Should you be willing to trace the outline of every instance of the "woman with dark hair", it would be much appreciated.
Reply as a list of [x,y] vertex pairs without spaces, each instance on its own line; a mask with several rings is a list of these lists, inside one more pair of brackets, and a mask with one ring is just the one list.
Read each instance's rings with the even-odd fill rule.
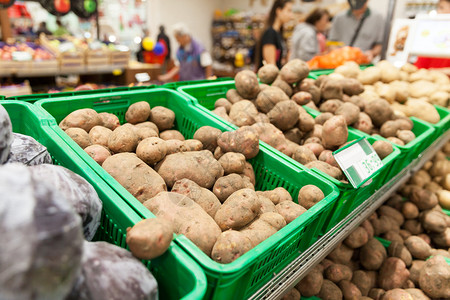
[[292,0],[275,0],[268,17],[265,28],[260,41],[258,42],[256,61],[258,68],[262,67],[265,64],[275,64],[281,69],[282,59],[287,53],[286,47],[282,37],[283,25],[292,19]]
[[297,58],[306,61],[310,60],[316,55],[320,54],[320,49],[317,35],[324,32],[329,28],[330,22],[330,14],[326,9],[320,8],[316,8],[307,16],[304,23],[301,23],[296,26],[292,36],[292,43],[291,60]]

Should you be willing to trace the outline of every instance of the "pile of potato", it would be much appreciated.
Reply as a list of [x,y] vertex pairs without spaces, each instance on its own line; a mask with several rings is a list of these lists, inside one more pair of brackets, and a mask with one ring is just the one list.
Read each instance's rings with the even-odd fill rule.
[[[236,75],[235,80],[236,89],[230,89],[227,93],[225,98],[218,99],[215,103],[215,108],[213,112],[230,122],[238,126],[249,126],[257,131],[260,139],[280,151],[309,168],[316,168],[339,180],[344,180],[343,174],[332,155],[333,151],[345,145],[348,140],[348,125],[353,125],[357,128],[368,133],[372,133],[373,127],[372,122],[382,127],[381,132],[393,142],[404,145],[415,138],[412,121],[405,117],[395,118],[393,111],[385,100],[378,99],[369,103],[364,110],[363,100],[356,95],[364,91],[364,87],[355,79],[343,80],[333,80],[328,77],[323,77],[319,80],[315,81],[306,77],[310,71],[303,61],[297,59],[288,63],[280,71],[273,65],[266,65],[257,72],[261,83],[259,85],[257,75],[250,71],[241,71]],[[389,142],[379,141],[373,146],[381,158],[388,156],[394,150]],[[316,109],[321,102],[320,109],[325,112],[315,118],[304,109],[302,105],[310,106]]]
[[[367,220],[366,220],[301,281],[296,286],[284,299],[300,299],[300,295],[304,297],[316,296],[322,299],[379,299],[383,300],[394,299],[420,300],[425,299],[450,299],[450,266],[443,257],[450,258],[450,217],[443,212],[441,208],[449,208],[448,194],[439,194],[449,186],[444,178],[450,176],[449,162],[446,157],[450,156],[450,142],[445,147],[420,171],[415,174],[407,184],[400,189],[399,194],[394,195]],[[390,245],[386,248],[375,236],[390,241]]]
[[233,132],[222,132],[218,129],[207,126],[199,128],[190,139],[186,140],[180,131],[174,130],[175,116],[174,112],[164,107],[158,106],[151,108],[146,101],[131,104],[125,115],[126,123],[122,125],[114,114],[98,113],[91,109],[80,109],[70,114],[58,125],[113,177],[155,215],[160,221],[147,221],[139,223],[128,232],[127,241],[134,255],[147,260],[162,254],[170,244],[172,233],[183,234],[214,260],[221,263],[230,263],[284,227],[325,197],[323,192],[313,184],[302,187],[295,202],[289,192],[281,187],[268,191],[255,191],[255,175],[252,165],[247,161],[259,153],[259,133],[254,127],[244,126]]

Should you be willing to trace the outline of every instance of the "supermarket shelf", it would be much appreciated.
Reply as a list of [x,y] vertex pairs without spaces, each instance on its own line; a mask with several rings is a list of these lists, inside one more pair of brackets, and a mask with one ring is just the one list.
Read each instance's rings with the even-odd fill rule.
[[20,71],[22,70],[4,71],[0,72],[0,77],[7,77],[11,76],[24,77],[40,77],[66,75],[79,75],[100,74],[104,74],[111,73],[115,70],[121,70],[122,73],[124,69],[123,65],[118,67],[118,66],[107,65],[105,66],[99,66],[94,69],[89,69],[85,67],[71,71],[51,70],[40,69],[32,70]]
[[274,278],[265,285],[252,296],[248,299],[279,299],[291,289],[318,264],[341,242],[356,228],[374,212],[400,187],[408,180],[411,175],[422,167],[425,163],[431,159],[438,150],[450,140],[450,130],[449,130],[438,139],[407,167],[393,178],[359,206],[349,215],[334,227],[309,248],[298,256],[295,260],[274,276]]

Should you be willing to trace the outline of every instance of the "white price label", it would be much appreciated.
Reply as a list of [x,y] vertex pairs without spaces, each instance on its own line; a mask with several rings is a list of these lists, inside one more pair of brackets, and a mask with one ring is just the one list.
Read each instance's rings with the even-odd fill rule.
[[354,188],[357,188],[361,186],[371,178],[383,165],[381,160],[366,138],[360,138],[360,139],[338,150],[333,153],[335,159]]

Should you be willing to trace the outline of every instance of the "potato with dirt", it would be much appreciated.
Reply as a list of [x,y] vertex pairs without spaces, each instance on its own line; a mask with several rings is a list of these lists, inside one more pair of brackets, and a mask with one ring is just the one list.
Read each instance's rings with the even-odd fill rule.
[[309,184],[311,185],[306,185],[301,188],[298,195],[298,203],[306,209],[309,209],[320,201],[325,197],[323,191],[322,193],[321,189],[314,185]]
[[171,223],[165,219],[157,218],[145,219],[137,223],[132,227],[127,227],[126,242],[130,250],[135,257],[148,260],[156,258],[164,254],[169,247],[172,240],[174,231]]
[[251,126],[251,127],[255,129],[257,131],[260,140],[270,145],[276,149],[281,151],[285,148],[287,147],[286,142],[285,136],[283,135],[282,131],[277,128],[272,124],[268,123],[257,123]]
[[68,115],[60,122],[59,127],[65,131],[69,128],[80,128],[88,132],[95,126],[102,125],[102,120],[96,111],[92,109],[87,108],[85,109],[81,109],[74,111]]
[[299,105],[305,105],[311,101],[312,101],[312,96],[310,93],[303,91],[301,91],[296,93],[290,98]]
[[149,103],[145,101],[141,101],[132,104],[129,106],[125,114],[125,119],[128,123],[133,124],[144,122],[148,120],[151,114],[151,109]]
[[343,80],[341,80],[342,88],[343,86],[343,91],[345,94],[350,96],[362,94],[360,93],[364,92],[364,87],[358,80],[351,78],[347,78]]
[[226,99],[232,104],[233,104],[244,99],[241,95],[240,96],[236,89],[229,89],[226,93]]
[[306,208],[292,201],[283,201],[276,205],[276,212],[285,218],[286,224],[288,224],[293,221],[298,217],[305,212],[306,212]]
[[330,119],[324,123],[322,130],[322,142],[323,146],[327,149],[332,150],[336,149],[347,142],[348,136],[348,130],[345,118],[342,116],[335,116]]
[[438,255],[431,258],[427,260],[424,266],[420,272],[419,279],[419,283],[420,289],[424,291],[431,298],[450,299],[450,266],[445,260],[443,256]]
[[215,223],[214,219],[203,210],[199,205],[189,198],[181,194],[169,192],[161,192],[149,199],[142,204],[160,219],[165,219],[171,223],[176,234],[183,234],[203,251],[206,255],[210,256],[213,247],[221,233],[219,226]]
[[353,274],[351,269],[347,266],[342,264],[333,264],[324,270],[324,277],[329,280],[335,283],[338,283],[343,280],[351,280]]
[[218,107],[213,110],[212,109],[212,113],[220,117],[226,121],[230,123],[232,123],[232,121],[227,112],[225,108],[226,107]]
[[224,264],[227,264],[232,262],[253,248],[252,244],[249,238],[240,232],[233,230],[223,231],[217,240],[212,250],[211,257],[214,261]]
[[404,262],[400,258],[394,257],[388,257],[384,262],[380,269],[378,279],[378,286],[385,290],[389,290],[397,288],[401,288],[408,279],[410,274]]
[[326,100],[333,99],[342,100],[343,98],[343,87],[340,82],[340,80],[328,79],[322,83],[320,87],[321,91],[321,95],[322,99]]
[[230,102],[225,98],[220,98],[214,102],[214,108],[220,107],[224,107],[227,113],[231,113],[230,112],[232,105],[232,103]]
[[165,107],[161,106],[156,106],[151,109],[150,121],[154,123],[159,129],[161,131],[167,130],[173,128],[175,120],[175,113],[171,110]]
[[353,249],[356,249],[361,247],[367,243],[369,239],[369,236],[367,232],[362,226],[358,227],[344,240],[344,244]]
[[258,217],[252,222],[239,231],[246,236],[251,240],[253,247],[255,247],[262,242],[274,234],[286,225],[286,223],[283,217],[277,213],[269,212],[262,214]]
[[291,60],[282,67],[280,71],[280,77],[285,81],[290,84],[296,83],[304,79],[308,76],[309,72],[309,68],[307,64],[303,61],[299,59],[294,59],[292,60]]
[[256,122],[255,119],[258,115],[258,111],[253,102],[246,100],[242,100],[232,105],[229,115],[231,119],[236,126],[240,127],[248,125],[248,126],[253,124]]
[[352,125],[358,121],[360,116],[360,111],[359,107],[352,103],[348,102],[345,102],[347,103],[343,103],[335,112],[335,115],[340,115],[344,116],[346,121],[347,125]]
[[320,105],[319,110],[322,112],[326,112],[330,113],[335,114],[335,113],[339,107],[343,105],[344,103],[343,101],[336,99],[330,99],[325,101]]
[[315,118],[315,124],[318,124],[322,125],[328,120],[334,116],[334,114],[330,112],[326,112],[322,113]]
[[282,79],[279,75],[272,84],[271,86],[280,88],[288,97],[291,97],[293,93],[293,89],[292,86]]
[[110,152],[107,148],[102,145],[94,144],[96,145],[91,145],[85,148],[84,149],[85,152],[91,157],[100,165],[102,165],[105,160],[112,155],[111,154]]
[[324,279],[323,282],[321,289],[317,297],[324,300],[342,300],[343,296],[342,292],[338,286],[330,280]]
[[300,292],[302,296],[307,297],[311,297],[317,295],[320,291],[323,281],[324,278],[319,266],[316,266],[295,286]]
[[424,189],[418,188],[414,188],[411,192],[410,197],[410,201],[414,203],[419,209],[421,211],[431,209],[437,205],[438,203],[438,199],[435,193],[432,192]]
[[268,113],[277,103],[284,101],[288,101],[289,97],[286,95],[284,91],[277,87],[273,86],[272,86],[265,89],[259,93],[255,101],[255,104],[258,110],[264,113]]
[[260,201],[260,206],[259,215],[260,215],[267,212],[273,212],[277,213],[276,207],[270,199],[266,197],[259,193],[257,193],[259,201]]
[[223,176],[224,172],[223,168],[210,151],[206,150],[201,151],[181,152],[168,155],[160,162],[155,167],[155,169],[158,173],[165,181],[168,187],[171,188],[177,180],[186,178],[195,182],[200,186],[206,188],[211,188],[217,180],[219,178]]
[[373,278],[369,274],[370,271],[358,270],[354,272],[353,271],[352,282],[360,291],[362,295],[363,296],[367,296],[370,290],[374,287],[375,287],[376,281],[377,280],[372,280]]
[[293,101],[289,100],[285,101],[279,102],[270,110],[268,114],[267,114],[269,118],[271,123],[281,130],[288,130],[294,127],[297,122],[298,122],[299,118],[299,113],[297,108],[297,104]]
[[165,130],[160,132],[159,137],[164,140],[168,140],[175,139],[182,141],[186,140],[185,139],[182,133],[177,130]]
[[343,173],[339,168],[332,166],[325,162],[321,161],[313,161],[309,163],[304,166],[310,169],[315,168],[332,177],[338,180],[344,179],[343,178]]
[[154,137],[158,137],[158,133],[153,128],[147,127],[141,127],[133,126],[133,129],[138,138],[138,140],[139,142],[147,138]]
[[141,202],[142,202],[155,196],[160,192],[166,191],[167,189],[166,185],[162,177],[157,173],[143,161],[137,157],[134,153],[119,153],[107,158],[101,166],[128,191]]
[[381,266],[387,257],[387,252],[383,245],[376,238],[372,238],[361,248],[360,253],[360,258],[362,266],[367,270],[378,270]]
[[270,85],[277,77],[279,73],[279,70],[277,66],[273,64],[267,64],[263,66],[258,70],[257,74],[261,82]]
[[413,141],[416,137],[414,133],[410,130],[398,130],[396,134],[397,137],[404,142],[405,145]]
[[255,190],[253,186],[248,178],[240,176],[239,174],[230,174],[219,178],[215,183],[212,190],[221,203],[225,201],[235,192],[242,189],[247,188]]
[[262,195],[266,197],[272,201],[274,205],[276,205],[284,201],[292,201],[292,197],[291,195],[285,188],[281,187],[274,188],[276,189],[265,191],[258,191],[257,193],[258,195]]
[[139,142],[138,137],[135,133],[133,126],[130,124],[128,125],[124,125],[117,128],[110,134],[108,141],[108,147],[113,153],[130,152],[134,152]]
[[443,212],[435,210],[427,210],[429,211],[424,211],[420,216],[420,220],[424,229],[429,232],[437,233],[441,233],[445,231],[449,226],[448,227],[447,220],[448,216],[443,213]]
[[235,152],[242,153],[247,159],[251,159],[257,155],[259,151],[259,135],[255,129],[249,126],[244,126],[232,132],[225,132],[221,134],[218,138],[217,142],[219,147],[225,152]]
[[[301,132],[299,128],[293,128],[283,133],[285,138],[286,139],[294,143],[299,144],[301,143],[302,138],[304,135],[302,131]],[[262,140],[261,137],[260,139]]]
[[212,152],[217,148],[217,140],[221,133],[222,134],[221,130],[218,129],[210,126],[203,126],[198,129],[194,132],[193,139],[199,140],[203,144],[203,148],[204,150],[208,150]]
[[111,113],[103,112],[104,113],[99,113],[98,116],[101,120],[101,124],[100,125],[109,129],[112,130],[120,126],[120,122],[117,116]]
[[308,113],[306,112],[299,112],[298,122],[296,125],[301,131],[305,133],[314,130],[315,126],[315,122],[314,118]]
[[80,128],[72,127],[74,128],[69,128],[65,130],[65,133],[76,143],[83,149],[91,145],[92,143],[89,135],[84,129]]
[[235,77],[235,83],[236,89],[239,95],[243,97],[244,99],[248,99],[250,100],[255,99],[258,94],[260,90],[258,79],[255,73],[249,70],[245,70],[238,72]]
[[414,258],[424,260],[427,258],[431,255],[431,246],[427,244],[424,240],[419,237],[415,236],[412,236],[405,240],[405,245],[406,247]]
[[233,173],[241,173],[244,171],[245,165],[246,160],[244,155],[240,153],[228,152],[221,156],[218,161],[222,166],[226,175]]
[[399,258],[405,263],[406,267],[410,267],[412,263],[412,255],[404,245],[402,240],[401,242],[396,241],[392,241],[388,248],[388,255],[391,257],[395,257]]
[[380,140],[373,142],[372,146],[378,155],[382,160],[393,152],[393,145],[388,142]]
[[292,156],[293,159],[302,164],[305,165],[311,162],[316,161],[317,161],[317,159],[313,151],[309,148],[305,146],[298,146]]
[[373,124],[378,127],[380,127],[386,122],[392,119],[394,113],[391,107],[387,101],[383,99],[379,99],[377,100],[373,100],[366,103],[364,112],[369,115],[372,120]]
[[319,161],[322,161],[327,163],[334,167],[339,168],[340,168],[335,159],[332,153],[334,153],[330,150],[325,150],[321,152],[318,158]]
[[143,140],[138,144],[136,151],[136,155],[142,160],[151,166],[157,163],[163,159],[166,155],[167,151],[167,147],[164,140],[157,137],[151,137]]

